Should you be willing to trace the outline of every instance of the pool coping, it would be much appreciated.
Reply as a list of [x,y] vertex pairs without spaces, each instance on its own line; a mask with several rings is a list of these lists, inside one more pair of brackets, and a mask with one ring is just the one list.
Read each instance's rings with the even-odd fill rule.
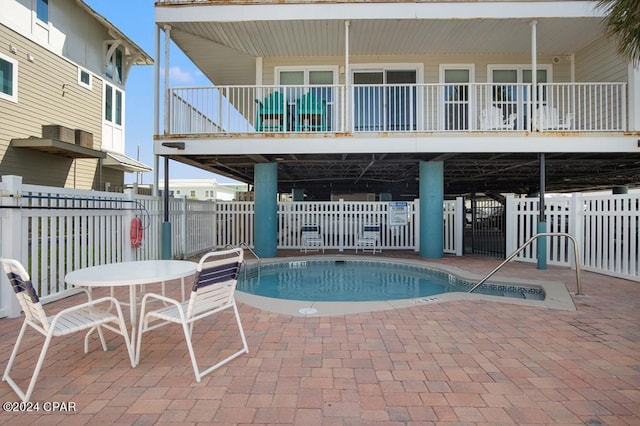
[[[508,279],[496,277],[491,279],[491,283],[504,284],[511,284],[541,287],[546,292],[545,300],[521,299],[464,292],[454,292],[418,298],[383,301],[351,302],[317,302],[280,299],[254,295],[239,291],[235,291],[235,297],[238,302],[244,303],[269,312],[295,316],[334,316],[404,308],[423,304],[475,300],[505,303],[527,306],[572,311],[577,311],[572,298],[563,282],[527,280],[523,279]],[[309,256],[282,257],[261,259],[261,265],[287,262],[341,260],[350,261],[379,261],[410,266],[427,268],[451,274],[468,281],[479,281],[483,276],[455,267],[418,260],[392,258],[381,256],[373,258],[350,255],[315,255]],[[246,265],[256,265],[256,260],[249,259]]]

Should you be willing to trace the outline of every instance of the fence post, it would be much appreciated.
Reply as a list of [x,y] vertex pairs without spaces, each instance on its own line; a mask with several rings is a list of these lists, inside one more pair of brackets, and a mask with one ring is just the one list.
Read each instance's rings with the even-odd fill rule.
[[463,197],[456,197],[455,212],[455,228],[458,232],[455,232],[455,252],[456,256],[462,256],[464,252],[464,242],[465,220],[466,212]]
[[[1,185],[2,191],[1,205],[3,206],[0,223],[1,247],[0,253],[2,257],[15,259],[19,261],[28,269],[25,259],[21,259],[22,248],[21,244],[23,240],[22,231],[22,213],[20,208],[13,208],[21,205],[20,198],[22,194],[22,176],[3,176]],[[9,318],[15,318],[20,316],[21,308],[8,281],[6,274],[2,270],[0,284],[0,309],[4,309]],[[26,241],[27,234],[23,237]]]
[[505,256],[508,256],[516,250],[517,250],[517,223],[523,224],[523,219],[520,214],[520,212],[516,210],[516,203],[514,195],[507,195],[505,202]]
[[339,221],[338,222],[338,236],[339,238],[338,243],[340,252],[344,252],[345,238],[344,232],[345,228],[345,220],[344,199],[339,199],[338,210]]
[[131,261],[135,260],[134,250],[131,244],[130,228],[132,221],[134,217],[135,208],[134,197],[134,191],[131,189],[125,189],[124,192],[126,199],[131,201],[130,206],[130,208],[126,209],[125,213],[123,217],[123,223],[122,228],[124,245],[123,243],[123,251],[122,255],[123,261]]
[[181,229],[180,231],[181,237],[181,257],[183,258],[186,256],[188,244],[187,229],[187,198],[184,194],[182,198],[181,209],[181,221],[180,225]]
[[[584,249],[583,250],[584,242],[584,237],[583,233],[584,225],[584,211],[582,195],[581,193],[573,193],[570,202],[568,231],[575,239],[579,249],[579,262],[583,263]],[[568,255],[571,269],[575,269],[576,268],[574,256]],[[569,240],[569,252],[571,252],[571,243]]]
[[414,223],[414,233],[413,237],[414,241],[414,251],[419,253],[420,249],[420,199],[417,197],[414,201],[414,213],[413,217]]

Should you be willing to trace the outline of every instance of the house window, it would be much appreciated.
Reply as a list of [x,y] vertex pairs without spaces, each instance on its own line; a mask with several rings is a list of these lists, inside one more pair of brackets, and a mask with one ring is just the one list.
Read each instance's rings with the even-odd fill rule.
[[[107,64],[106,71],[106,76],[112,79],[116,82],[122,84],[122,76],[123,54],[121,48],[116,48],[110,60]],[[110,49],[112,45],[108,45],[106,49]]]
[[123,124],[122,123],[122,92],[119,90],[115,89],[115,123],[119,125]]
[[91,74],[87,71],[79,67],[78,68],[78,84],[89,89],[92,89],[92,78]]
[[105,121],[111,122],[117,125],[122,125],[123,107],[123,92],[106,83],[105,85],[104,105],[105,113],[104,115]]
[[190,192],[190,196],[193,197],[197,196],[196,195],[196,191],[195,190],[191,190]]
[[18,65],[17,61],[1,54],[0,55],[0,99],[5,99],[13,102],[17,102],[17,83]]
[[48,23],[49,21],[49,1],[47,0],[37,0],[36,5],[36,16],[38,20],[44,23]]
[[292,130],[295,123],[305,123],[296,116],[294,105],[305,96],[311,96],[325,101],[326,105],[320,124],[314,123],[309,127],[303,124],[302,131],[307,130],[309,128],[319,128],[321,130],[331,130],[334,125],[333,113],[336,96],[335,89],[333,85],[337,83],[336,79],[338,68],[334,67],[303,68],[297,67],[276,67],[275,71],[279,85],[286,86],[285,92],[287,101],[290,106],[288,110],[287,123],[288,130]]

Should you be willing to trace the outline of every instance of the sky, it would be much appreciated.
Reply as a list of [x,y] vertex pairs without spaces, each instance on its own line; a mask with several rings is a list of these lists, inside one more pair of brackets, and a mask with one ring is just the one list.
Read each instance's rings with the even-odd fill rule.
[[[126,154],[151,167],[154,165],[153,152],[154,81],[154,65],[149,66],[132,66],[125,87],[125,132]],[[84,0],[86,4],[113,24],[156,61],[155,42],[154,0]],[[170,86],[212,85],[209,81],[177,47],[173,46],[170,52]],[[170,179],[199,178],[210,179],[214,178],[219,182],[229,182],[229,179],[170,160],[169,171]],[[153,183],[153,172],[141,174],[141,183],[148,184]],[[125,183],[133,183],[136,179],[136,173],[125,173]],[[164,174],[163,167],[164,161],[161,157],[159,175],[162,180]],[[161,37],[161,49],[165,48]],[[165,70],[161,69],[161,79]]]

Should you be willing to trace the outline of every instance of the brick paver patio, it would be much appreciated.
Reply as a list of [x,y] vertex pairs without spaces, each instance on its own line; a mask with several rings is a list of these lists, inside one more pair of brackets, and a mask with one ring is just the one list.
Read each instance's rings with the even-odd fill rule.
[[[573,296],[577,311],[566,311],[484,301],[465,301],[417,304],[409,308],[331,317],[306,317],[275,314],[244,304],[238,304],[251,351],[204,378],[200,384],[195,381],[180,328],[165,327],[145,335],[140,365],[132,370],[121,337],[107,332],[110,350],[103,353],[96,338],[92,340],[89,354],[82,353],[82,335],[54,340],[32,399],[41,403],[39,412],[23,413],[1,412],[1,424],[151,424],[155,423],[347,425],[374,424],[537,424],[640,425],[640,283],[582,272],[584,296]],[[229,346],[238,347],[239,342],[232,316],[225,314],[194,327],[194,339],[201,363],[211,362]],[[572,293],[576,292],[574,271],[553,267],[541,272],[534,265],[511,263],[498,276],[565,282]],[[0,319],[0,366],[4,370],[22,319]],[[430,260],[483,274],[491,271],[500,261],[467,256]],[[30,332],[14,376],[27,378],[41,348],[41,338]],[[44,412],[44,401],[74,403],[75,412]],[[0,383],[0,401],[17,401],[16,396],[6,383]],[[71,303],[68,299],[45,306],[49,315]],[[84,296],[70,298],[75,304]]]

